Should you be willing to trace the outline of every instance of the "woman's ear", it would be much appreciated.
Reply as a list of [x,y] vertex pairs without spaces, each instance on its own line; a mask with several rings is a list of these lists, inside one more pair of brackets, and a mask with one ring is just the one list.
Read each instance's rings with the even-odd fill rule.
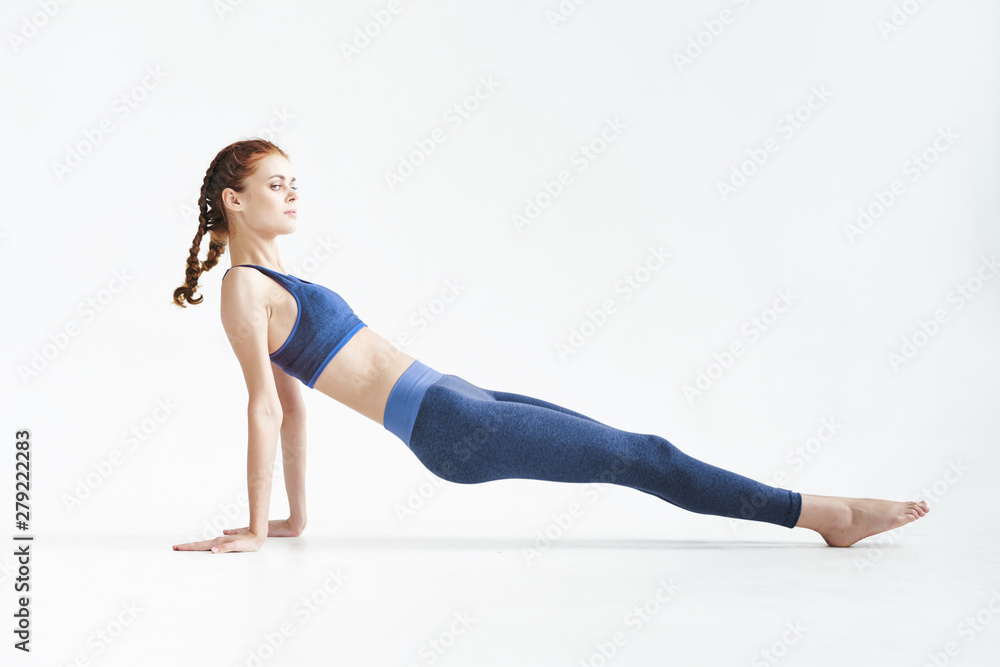
[[237,193],[231,188],[225,188],[222,192],[220,198],[223,207],[233,210],[237,210],[241,208],[241,204],[237,199]]

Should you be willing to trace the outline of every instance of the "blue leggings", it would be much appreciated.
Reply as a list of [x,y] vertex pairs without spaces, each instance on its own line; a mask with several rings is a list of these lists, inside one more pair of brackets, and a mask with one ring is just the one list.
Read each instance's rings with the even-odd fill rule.
[[690,457],[660,436],[620,430],[560,406],[523,395],[483,389],[454,375],[441,373],[416,360],[403,373],[389,394],[384,415],[384,427],[402,440],[426,468],[439,477],[455,483],[472,484],[502,479],[529,479],[578,483],[610,483],[637,489],[692,512],[764,522],[794,528],[801,511],[800,493],[770,486]]

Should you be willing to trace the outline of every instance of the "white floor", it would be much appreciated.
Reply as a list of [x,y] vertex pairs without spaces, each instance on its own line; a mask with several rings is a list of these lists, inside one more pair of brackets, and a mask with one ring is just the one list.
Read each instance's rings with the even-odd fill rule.
[[527,561],[528,541],[391,538],[271,538],[257,554],[216,554],[172,551],[170,538],[49,538],[34,543],[33,653],[2,664],[89,665],[572,665],[995,665],[1000,648],[1000,572],[1000,539],[994,534],[954,537],[899,534],[895,539],[870,538],[844,550],[806,541],[795,531],[796,541],[561,541]]

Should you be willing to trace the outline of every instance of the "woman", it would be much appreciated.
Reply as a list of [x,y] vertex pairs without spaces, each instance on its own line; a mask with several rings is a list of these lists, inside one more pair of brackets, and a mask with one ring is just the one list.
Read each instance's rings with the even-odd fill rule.
[[[848,546],[865,537],[906,524],[929,512],[926,502],[903,502],[810,495],[772,487],[691,458],[662,437],[619,430],[560,406],[518,394],[482,389],[452,374],[442,374],[401,351],[367,327],[340,296],[325,287],[286,274],[279,256],[275,237],[296,231],[296,186],[288,156],[273,143],[260,139],[235,142],[218,153],[207,172],[201,189],[199,227],[188,257],[185,284],[173,292],[176,305],[199,304],[203,296],[193,297],[201,273],[214,267],[229,244],[232,260],[221,285],[221,320],[243,371],[249,395],[248,464],[249,525],[210,540],[174,545],[174,550],[257,551],[268,536],[298,536],[305,527],[305,417],[299,381],[379,423],[402,440],[429,470],[448,481],[469,484],[508,478],[611,483],[634,488],[695,512],[816,530],[830,546]],[[291,515],[287,519],[268,521],[272,471],[280,434]],[[205,232],[211,234],[207,260],[197,259]]]

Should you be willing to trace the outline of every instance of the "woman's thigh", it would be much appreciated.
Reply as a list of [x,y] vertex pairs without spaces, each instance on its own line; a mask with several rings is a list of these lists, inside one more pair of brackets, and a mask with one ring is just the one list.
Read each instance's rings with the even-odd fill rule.
[[450,374],[427,389],[413,426],[409,447],[427,468],[442,478],[459,483],[474,483],[510,478],[573,482],[615,481],[620,474],[637,461],[636,440],[647,437],[610,427],[580,414],[541,400],[521,395],[482,389]]
[[485,390],[492,394],[495,399],[499,401],[506,401],[527,404],[545,408],[601,424],[599,421],[582,414],[550,402],[540,399],[515,393],[492,390]]

